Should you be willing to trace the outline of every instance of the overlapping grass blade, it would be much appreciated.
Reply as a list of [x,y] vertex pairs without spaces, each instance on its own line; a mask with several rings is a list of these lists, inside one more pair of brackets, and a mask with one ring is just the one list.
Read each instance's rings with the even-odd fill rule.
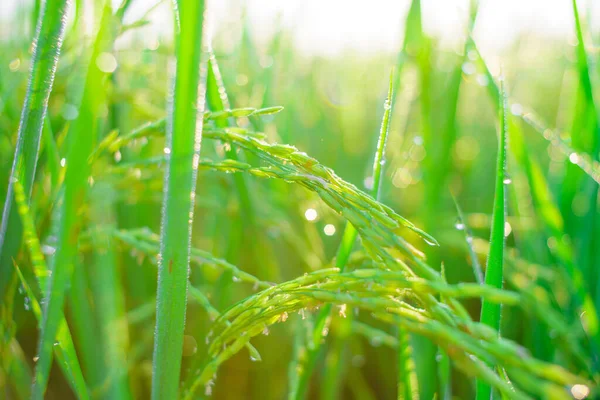
[[[499,141],[495,182],[495,192],[493,214],[493,219],[490,237],[490,247],[485,274],[485,283],[490,286],[502,289],[503,283],[504,250],[505,245],[506,195],[506,185],[510,183],[506,170],[508,128],[506,111],[507,103],[502,80],[500,80],[500,100],[498,116],[499,122]],[[501,305],[493,304],[484,299],[482,302],[480,322],[489,326],[496,332],[500,332]],[[477,400],[491,399],[491,387],[487,382],[477,381]]]
[[[589,292],[596,295],[596,308],[600,307],[600,296],[598,292],[600,275],[597,271],[600,260],[598,256],[598,232],[600,228],[600,220],[597,203],[599,187],[597,183],[589,180],[573,162],[577,158],[584,158],[577,153],[591,155],[592,161],[598,161],[600,146],[600,130],[599,109],[594,97],[594,90],[590,74],[594,74],[590,67],[586,50],[586,40],[576,1],[572,0],[572,5],[577,41],[577,67],[579,86],[575,95],[575,108],[571,133],[571,140],[573,147],[577,152],[566,161],[566,172],[562,186],[561,201],[561,211],[565,220],[565,231],[576,238],[576,246],[577,266],[581,271],[584,279],[583,284],[587,286]],[[579,205],[573,203],[578,197]]]
[[0,372],[4,378],[11,383],[2,388],[5,392],[10,392],[11,388],[15,396],[22,399],[30,398],[30,394],[31,370],[20,345],[15,336],[16,334],[17,326],[14,320],[17,288],[19,283],[16,274],[13,278],[7,288],[6,301],[0,303],[0,351],[4,356],[0,363]]
[[86,197],[90,167],[88,160],[93,150],[98,128],[97,119],[106,102],[104,80],[107,74],[98,67],[97,60],[101,54],[111,49],[117,30],[115,30],[111,5],[107,1],[103,6],[100,26],[94,45],[90,65],[86,77],[84,91],[78,117],[71,127],[69,139],[69,150],[66,159],[66,170],[64,184],[64,193],[61,206],[57,212],[59,216],[56,252],[52,264],[47,301],[44,309],[38,344],[38,363],[36,367],[32,397],[37,400],[43,398],[48,381],[52,358],[52,349],[59,325],[65,297],[65,290],[70,279],[77,247],[78,234],[83,222],[79,216],[80,210],[84,203]]
[[[48,279],[49,273],[36,232],[34,222],[25,199],[25,192],[20,182],[15,180],[13,184],[17,209],[22,221],[26,246],[30,254],[36,279],[43,297],[48,297]],[[54,349],[59,365],[78,399],[88,399],[89,395],[81,369],[70,332],[64,316],[61,315]],[[19,268],[15,265],[21,284],[25,291],[32,310],[40,326],[42,322],[42,310],[35,294],[23,276]]]
[[156,400],[177,398],[178,393],[187,297],[187,286],[197,170],[202,134],[202,122],[201,117],[204,106],[205,84],[206,75],[201,74],[202,64],[202,53],[205,5],[203,1],[191,0],[183,0],[175,4],[176,19],[180,22],[176,29],[176,70],[174,80],[174,89],[166,148],[167,162],[164,187],[163,208],[161,227],[161,247],[158,277],[156,327],[153,359],[152,398]]
[[[583,274],[575,263],[575,254],[570,244],[563,240],[564,224],[563,217],[558,206],[554,201],[549,184],[543,174],[539,163],[527,150],[524,139],[517,125],[509,118],[509,127],[514,144],[509,148],[515,153],[515,158],[527,175],[533,201],[536,206],[537,212],[551,243],[555,244],[549,248],[554,257],[559,261],[567,275],[567,286],[573,294],[572,300],[577,311],[578,319],[591,339],[594,354],[598,354],[600,350],[600,327],[597,310],[592,297],[585,287]],[[500,100],[500,89],[495,83],[489,70],[479,54],[479,64],[491,84],[487,86],[492,99],[497,105]],[[534,113],[528,111],[517,115],[541,133],[546,133],[550,131],[544,127]],[[470,40],[471,49],[478,51],[474,41]]]
[[127,322],[124,312],[124,297],[119,289],[120,285],[119,273],[117,266],[116,252],[114,251],[115,241],[110,232],[115,229],[116,219],[114,205],[116,193],[109,183],[100,181],[95,183],[91,193],[91,220],[95,227],[91,238],[94,250],[94,261],[93,266],[90,270],[90,281],[100,334],[98,341],[102,346],[104,356],[100,361],[103,365],[104,375],[99,389],[105,398],[116,399],[127,399],[131,397],[127,373],[127,362],[126,351],[128,347],[129,337]]
[[466,223],[462,210],[459,205],[455,198],[453,196],[453,200],[457,211],[458,217],[455,227],[459,230],[463,231],[465,236],[465,240],[471,261],[471,264],[476,282],[480,284],[484,284],[484,275],[477,255],[474,250],[473,245],[473,236],[470,229]]
[[[49,99],[53,86],[55,74],[62,45],[70,0],[45,1],[39,13],[33,49],[34,50],[26,97],[22,109],[11,174],[11,178],[17,180],[23,185],[26,201],[29,202],[33,185],[42,132]],[[8,184],[8,191],[5,200],[0,229],[0,296],[5,295],[7,286],[13,275],[12,261],[16,256],[20,246],[22,237],[22,226],[14,202],[12,179]]]

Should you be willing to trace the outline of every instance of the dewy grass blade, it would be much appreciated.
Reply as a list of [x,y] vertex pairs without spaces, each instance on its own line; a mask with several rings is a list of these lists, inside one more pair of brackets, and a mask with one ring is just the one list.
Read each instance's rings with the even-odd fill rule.
[[[512,135],[514,145],[510,147],[515,154],[516,160],[527,173],[533,200],[540,218],[549,237],[556,245],[550,248],[551,252],[562,265],[571,280],[567,285],[572,286],[573,296],[573,302],[578,311],[580,321],[591,339],[594,353],[598,354],[600,350],[600,324],[596,307],[590,293],[586,290],[584,277],[575,262],[574,252],[571,246],[563,240],[564,228],[564,221],[558,207],[554,202],[549,184],[542,173],[541,167],[535,159],[529,155],[524,147],[524,140],[519,130],[515,129],[515,124],[510,124],[513,130]],[[500,102],[500,89],[494,81],[489,69],[481,57],[473,40],[469,38],[471,46],[477,53],[480,66],[491,83],[488,87],[491,98],[497,103]],[[537,118],[533,118],[529,112],[520,116],[526,122],[541,133],[549,131],[541,127]]]
[[[573,237],[577,237],[578,246],[576,247],[577,267],[581,270],[585,285],[590,293],[595,293],[595,302],[596,308],[600,307],[600,276],[597,271],[600,260],[598,254],[600,219],[598,212],[598,195],[599,187],[597,183],[589,180],[574,164],[575,159],[583,158],[576,153],[572,153],[566,163],[566,172],[563,182],[563,190],[561,198],[561,210],[565,219],[565,230]],[[597,71],[591,70],[585,45],[584,30],[579,14],[576,0],[572,0],[572,5],[577,41],[577,67],[579,75],[579,87],[575,95],[575,111],[573,123],[571,130],[571,141],[575,150],[584,154],[591,154],[592,161],[599,161],[600,153],[600,125],[599,106],[594,96],[595,91],[590,74],[597,74]],[[580,213],[576,211],[576,199],[582,204]]]
[[[32,261],[34,273],[43,296],[47,296],[48,285],[47,280],[49,273],[35,229],[35,225],[28,206],[25,200],[25,196],[24,189],[19,181],[14,181],[15,202],[22,221],[24,232],[25,241]],[[89,397],[86,385],[77,356],[71,335],[64,316],[62,315],[57,336],[57,343],[54,348],[59,364],[72,389],[79,399],[88,399]],[[33,290],[30,288],[18,267],[14,265],[22,285],[31,303],[31,307],[39,325],[41,325],[42,319],[41,308]]]
[[[28,204],[34,179],[38,154],[48,102],[53,85],[55,73],[63,41],[66,22],[70,0],[56,0],[54,1],[45,1],[41,10],[33,46],[34,50],[27,92],[22,110],[18,133],[18,137],[11,174],[12,179],[17,179],[23,186],[26,200]],[[4,296],[7,286],[13,275],[12,260],[16,255],[20,247],[22,236],[22,228],[17,211],[14,207],[14,196],[12,184],[10,181],[5,201],[0,229],[0,296]]]
[[[506,185],[509,183],[506,172],[507,129],[506,100],[502,79],[500,85],[499,121],[500,129],[497,162],[494,205],[490,241],[490,247],[485,275],[485,284],[497,288],[503,288],[503,273],[505,238],[504,234],[506,214]],[[482,303],[480,322],[489,326],[497,332],[500,333],[501,304],[492,304],[483,298]],[[485,381],[477,380],[477,400],[489,400],[491,396],[491,386]]]
[[[85,400],[90,398],[75,350],[74,344],[65,319],[63,316],[57,335],[57,341],[54,350],[58,363],[68,381],[68,382],[78,399]],[[39,324],[42,322],[42,311],[39,303],[33,291],[27,283],[19,268],[15,265],[16,270],[22,286],[31,304],[31,308]]]
[[111,230],[115,229],[116,221],[114,206],[116,195],[114,188],[109,183],[101,181],[95,184],[91,192],[91,221],[97,227],[91,239],[95,249],[93,266],[90,272],[94,279],[89,279],[96,307],[96,312],[101,334],[100,339],[104,353],[103,361],[105,370],[104,380],[106,393],[105,398],[124,400],[131,399],[128,376],[126,367],[127,363],[126,350],[129,346],[129,334],[127,321],[124,317],[125,300],[121,288],[116,254],[114,250],[116,240],[110,235]]
[[44,309],[38,344],[38,361],[35,373],[32,398],[42,400],[47,386],[52,362],[52,349],[60,324],[62,314],[66,288],[70,279],[77,248],[78,238],[82,223],[79,213],[86,197],[90,167],[88,160],[93,150],[98,128],[97,117],[105,105],[105,95],[104,79],[107,74],[99,68],[96,61],[102,52],[111,51],[106,46],[112,46],[115,32],[112,22],[113,17],[110,2],[104,3],[100,27],[94,45],[90,65],[86,77],[83,96],[78,116],[71,127],[71,136],[69,140],[69,149],[66,159],[66,170],[64,182],[64,193],[61,206],[57,210],[59,217],[56,249],[48,282],[48,292],[46,305]]
[[196,180],[202,132],[202,114],[204,106],[205,84],[205,72],[202,72],[202,53],[205,3],[197,0],[182,0],[176,3],[175,13],[179,18],[179,27],[176,27],[176,55],[177,59],[170,124],[165,152],[168,156],[164,187],[162,224],[161,229],[161,256],[159,261],[156,326],[153,361],[152,396],[154,400],[167,400],[177,398],[179,383],[186,309],[187,287]]
[[456,209],[458,217],[457,221],[455,225],[456,229],[464,232],[465,240],[470,258],[474,276],[476,281],[480,284],[484,284],[484,275],[477,255],[474,250],[473,243],[473,236],[469,227],[466,223],[462,210],[459,205],[455,197],[452,196]]

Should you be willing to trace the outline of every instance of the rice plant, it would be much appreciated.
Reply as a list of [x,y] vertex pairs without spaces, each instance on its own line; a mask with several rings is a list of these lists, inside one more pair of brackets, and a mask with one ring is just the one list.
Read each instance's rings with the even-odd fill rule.
[[[200,398],[323,399],[590,399],[600,397],[599,262],[596,243],[600,229],[597,202],[599,175],[598,53],[594,48],[594,19],[574,0],[570,4],[573,40],[535,42],[540,39],[518,37],[511,51],[501,55],[502,77],[493,73],[492,61],[480,53],[476,1],[466,9],[459,44],[451,51],[426,28],[427,7],[413,0],[398,23],[404,35],[398,50],[319,57],[301,52],[283,21],[265,43],[251,24],[253,3],[225,2],[233,25],[213,26],[216,3],[191,0],[144,2],[138,0],[32,1],[11,6],[10,37],[0,34],[0,192],[4,205],[0,233],[0,399],[196,399]],[[531,51],[539,60],[522,61]]]

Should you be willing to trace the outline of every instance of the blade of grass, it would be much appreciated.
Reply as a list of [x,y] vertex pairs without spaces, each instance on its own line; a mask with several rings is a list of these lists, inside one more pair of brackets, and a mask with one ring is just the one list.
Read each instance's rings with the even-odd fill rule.
[[[584,175],[569,159],[566,163],[566,174],[563,183],[563,191],[561,201],[561,209],[565,218],[567,232],[574,238],[577,255],[577,264],[581,270],[589,292],[596,295],[596,308],[600,307],[600,275],[597,270],[598,264],[597,252],[598,244],[598,231],[600,227],[600,221],[597,202],[599,186]],[[600,141],[600,126],[599,109],[594,97],[594,90],[590,74],[590,67],[586,50],[582,24],[580,19],[576,0],[571,0],[577,39],[577,67],[579,75],[579,86],[575,102],[575,112],[571,137],[574,149],[591,155],[593,161],[599,161]],[[574,202],[576,197],[584,200],[583,212],[576,212]]]
[[[25,199],[24,189],[19,181],[14,181],[15,200],[18,212],[21,218],[25,241],[33,266],[34,273],[43,296],[48,297],[48,282],[49,270],[46,264],[36,232],[34,222]],[[57,336],[57,341],[53,346],[60,366],[72,389],[79,399],[88,399],[89,397],[85,381],[83,376],[69,329],[65,319],[61,315]],[[31,303],[31,307],[39,325],[43,322],[41,308],[34,292],[30,287],[15,263],[15,269],[28,298]]]
[[29,398],[30,396],[31,369],[26,359],[26,357],[22,349],[17,340],[13,338],[8,345],[9,347],[4,354],[6,354],[5,359],[7,363],[6,376],[9,380],[11,386],[12,386],[17,397],[24,400]]
[[477,283],[484,284],[484,275],[477,255],[474,250],[473,245],[473,236],[470,229],[466,223],[462,210],[459,205],[454,196],[452,196],[453,201],[458,215],[458,218],[455,227],[459,230],[463,231],[465,236],[465,240],[471,261],[471,265],[473,270],[473,274]]
[[[597,309],[591,296],[584,284],[585,280],[581,271],[575,263],[575,255],[570,245],[563,240],[564,226],[563,218],[558,207],[553,199],[550,187],[543,174],[539,163],[526,150],[524,146],[524,140],[517,125],[509,119],[511,134],[514,144],[510,148],[515,153],[515,157],[527,174],[533,200],[540,218],[543,222],[549,239],[556,245],[550,247],[550,251],[562,265],[568,277],[568,285],[573,294],[573,302],[577,311],[579,322],[590,337],[596,361],[600,350],[600,326]],[[474,41],[469,36],[470,46],[478,55],[479,64],[490,82],[488,86],[491,98],[497,105],[500,100],[500,89],[495,82],[487,66],[481,57]],[[540,125],[538,119],[529,113],[519,115],[523,120],[541,133],[549,131]]]
[[10,386],[14,391],[14,395],[25,400],[30,397],[30,393],[31,371],[21,347],[19,343],[15,337],[17,329],[17,324],[15,321],[15,317],[18,281],[17,275],[13,275],[13,277],[7,288],[6,301],[0,303],[0,354],[4,355],[0,361],[0,380],[7,383],[0,385],[0,391],[4,393],[6,397],[10,397]]
[[[435,73],[431,53],[431,42],[421,28],[421,48],[418,65],[419,64],[421,91],[427,95],[421,98],[421,109],[423,129],[423,142],[426,155],[423,163],[424,185],[424,218],[426,230],[437,234],[439,225],[437,217],[442,212],[448,181],[454,167],[452,152],[459,134],[457,120],[463,75],[462,67],[468,59],[468,41],[466,37],[461,56],[457,58],[451,72],[449,83],[444,95],[447,100],[443,110],[445,117],[441,118],[442,125],[435,128],[435,111],[430,97],[435,96],[435,86],[431,83]],[[441,349],[436,349],[428,339],[421,337],[413,337],[415,353],[419,354],[416,364],[420,385],[419,395],[425,399],[431,399],[436,396],[441,399],[452,395],[450,363],[446,362],[447,358]],[[468,4],[466,33],[473,29],[478,11],[477,2],[473,0]],[[427,253],[429,263],[435,267],[441,264],[443,255],[440,249],[432,248]],[[441,135],[432,134],[434,129],[440,129]]]
[[[436,145],[439,141],[437,136],[433,135],[433,106],[432,102],[433,90],[432,81],[433,77],[432,42],[423,28],[422,4],[420,0],[413,0],[413,5],[416,9],[415,16],[413,41],[415,62],[418,72],[418,82],[420,90],[420,95],[418,101],[420,112],[420,128],[422,133],[423,145],[427,155],[423,161],[423,173],[426,193],[423,204],[423,213],[426,229],[430,230],[438,225],[433,219],[437,215],[436,207],[439,202],[439,195],[431,195],[429,192],[438,190],[439,185],[435,182],[437,174],[445,172],[443,167],[438,169],[440,160],[434,158]],[[436,362],[437,348],[428,338],[414,334],[409,340],[402,340],[403,343],[410,343],[414,348],[414,353],[419,355],[414,359],[418,382],[418,388],[419,397],[424,400],[431,400],[435,397],[439,382],[437,374],[438,366]],[[437,270],[439,265],[439,251],[435,249],[428,249],[427,257],[433,267]],[[453,132],[453,126],[444,133]],[[450,97],[455,97],[453,93]]]
[[[77,356],[72,338],[66,321],[63,316],[59,326],[55,345],[53,346],[57,361],[65,376],[68,380],[68,382],[78,399],[85,400],[90,398]],[[42,310],[34,292],[27,283],[19,268],[15,265],[17,273],[25,292],[28,297],[31,304],[31,308],[39,324],[42,322]]]
[[[129,332],[125,315],[125,293],[122,289],[114,246],[116,241],[110,232],[116,228],[116,204],[117,194],[111,182],[100,179],[95,183],[90,195],[90,222],[95,228],[92,232],[93,261],[86,274],[91,290],[96,322],[100,333],[98,342],[101,346],[101,352],[104,356],[99,358],[102,369],[101,384],[95,388],[94,397],[119,400],[129,400],[132,396],[129,384],[127,351],[129,347]],[[109,130],[119,129],[123,120],[124,106],[121,102],[108,103],[109,112],[103,132],[99,135],[105,138],[110,135]],[[123,0],[115,13],[115,26],[121,35],[128,29],[123,23],[126,14],[133,1]],[[119,87],[122,68],[118,68],[110,76],[110,87]],[[151,12],[155,7],[151,7],[147,12]]]
[[[66,0],[45,1],[39,13],[39,18],[33,48],[34,49],[27,91],[22,110],[19,127],[17,143],[10,177],[18,180],[23,185],[26,201],[29,202],[34,179],[44,120],[47,110],[48,100],[53,87],[54,79],[62,44],[70,1]],[[22,229],[18,213],[15,209],[12,179],[8,184],[8,191],[5,199],[0,230],[0,296],[4,296],[8,284],[11,280],[13,272],[12,265],[20,246],[22,237]]]
[[397,336],[397,363],[398,367],[397,386],[397,396],[398,400],[402,400],[419,399],[419,386],[415,363],[413,357],[415,356],[412,345],[410,342],[410,336],[408,332],[399,326]]
[[53,259],[52,272],[48,281],[48,294],[43,316],[37,350],[39,358],[35,373],[32,397],[37,400],[43,398],[47,386],[52,359],[52,349],[63,309],[66,288],[71,276],[73,261],[77,251],[77,242],[82,223],[79,213],[86,196],[90,167],[88,160],[92,152],[97,135],[98,123],[97,119],[105,105],[106,100],[104,82],[107,73],[101,70],[97,64],[98,56],[111,49],[116,32],[110,2],[104,2],[100,27],[94,45],[90,65],[87,73],[79,115],[71,127],[72,134],[69,139],[69,149],[66,159],[66,170],[64,184],[64,194],[61,206],[57,211],[59,216],[56,252]]
[[152,399],[156,400],[177,398],[178,393],[187,297],[187,286],[197,170],[202,133],[202,114],[204,106],[205,84],[205,75],[201,71],[204,19],[205,1],[191,0],[182,0],[175,3],[175,11],[180,23],[176,30],[176,68],[172,109],[170,117],[170,129],[167,139],[167,169],[165,175],[161,232],[161,248],[158,273],[157,310],[153,362],[152,389]]
[[55,188],[59,186],[60,170],[60,158],[58,149],[51,126],[50,119],[46,113],[45,122],[43,128],[44,151],[45,151],[50,177],[51,186]]
[[[506,155],[508,131],[506,109],[506,97],[502,79],[500,85],[500,100],[498,116],[500,126],[499,133],[499,141],[497,161],[493,217],[490,239],[490,248],[486,267],[485,284],[497,288],[503,288],[503,273],[505,238],[504,234],[506,214],[506,186],[509,182],[506,173]],[[480,321],[500,333],[501,304],[493,304],[484,299],[482,303]],[[489,400],[491,396],[491,386],[485,381],[477,380],[476,400]]]
[[116,220],[114,209],[114,203],[116,195],[112,186],[105,182],[97,182],[92,190],[91,219],[96,228],[96,232],[92,236],[94,247],[94,262],[91,271],[91,287],[95,302],[95,308],[101,333],[100,338],[104,356],[102,361],[105,365],[105,374],[103,378],[106,385],[104,398],[111,399],[130,399],[131,395],[128,382],[126,352],[129,342],[129,334],[124,312],[124,297],[122,293],[114,248],[115,242],[110,231],[116,227]]
[[70,325],[77,340],[78,348],[80,350],[82,366],[85,372],[86,380],[92,392],[101,384],[104,375],[103,370],[104,367],[102,358],[98,357],[99,351],[100,335],[98,334],[100,326],[95,320],[89,288],[89,280],[85,270],[85,264],[80,260],[74,259],[74,269],[71,280],[71,287],[68,293],[67,298],[68,307],[70,312]]

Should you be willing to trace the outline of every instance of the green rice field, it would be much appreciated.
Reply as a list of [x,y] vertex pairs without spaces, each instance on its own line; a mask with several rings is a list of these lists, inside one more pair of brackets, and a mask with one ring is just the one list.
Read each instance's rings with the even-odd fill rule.
[[[291,29],[276,17],[269,21],[272,32],[260,38],[250,14],[261,2],[184,0],[6,0],[14,6],[0,18],[0,274],[0,399],[158,400],[227,399],[408,399],[413,400],[600,399],[600,388],[600,34],[590,3],[564,0],[570,35],[520,34],[494,55],[482,48],[480,9],[486,1],[459,8],[463,22],[452,47],[427,29],[424,1],[410,0],[397,23],[401,32],[396,50],[345,48],[327,55],[301,51]],[[231,16],[228,25],[213,24],[213,6]],[[367,26],[359,23],[353,29],[359,37]],[[360,7],[382,7],[380,1]]]

